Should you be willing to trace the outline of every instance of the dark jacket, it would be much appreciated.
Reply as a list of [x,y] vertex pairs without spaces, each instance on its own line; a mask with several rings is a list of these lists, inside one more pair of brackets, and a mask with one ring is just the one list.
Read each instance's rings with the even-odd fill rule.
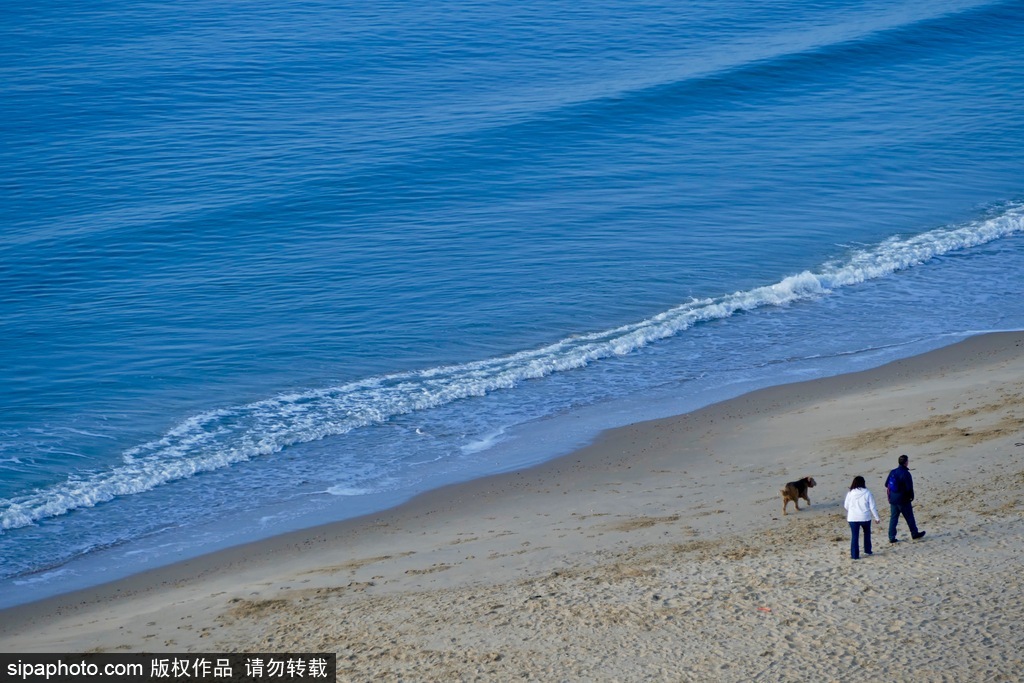
[[914,500],[914,490],[912,476],[908,467],[902,465],[890,471],[887,481],[887,492],[889,503],[898,505],[909,503]]

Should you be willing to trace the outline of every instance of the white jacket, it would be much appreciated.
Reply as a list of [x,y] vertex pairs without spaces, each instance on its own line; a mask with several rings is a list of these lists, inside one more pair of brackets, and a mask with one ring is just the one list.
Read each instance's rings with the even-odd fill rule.
[[850,522],[864,522],[869,521],[873,518],[876,523],[880,521],[875,501],[873,496],[867,488],[856,488],[849,491],[844,502],[844,507],[847,511],[847,520]]

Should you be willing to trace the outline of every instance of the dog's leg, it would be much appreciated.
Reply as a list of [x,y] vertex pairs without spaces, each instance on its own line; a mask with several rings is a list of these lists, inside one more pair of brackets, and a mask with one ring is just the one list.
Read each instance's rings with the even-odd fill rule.
[[783,497],[783,503],[782,512],[784,516],[787,515],[787,508],[788,502],[789,502],[787,498]]

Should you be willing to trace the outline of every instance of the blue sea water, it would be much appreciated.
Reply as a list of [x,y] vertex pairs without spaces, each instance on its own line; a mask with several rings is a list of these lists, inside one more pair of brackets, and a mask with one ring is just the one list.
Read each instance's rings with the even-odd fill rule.
[[761,386],[871,367],[989,330],[1024,329],[1024,3],[961,0],[776,2],[598,0],[592,3],[231,1],[43,3],[9,0],[3,9],[0,132],[0,607],[31,600],[229,545],[388,507],[428,488],[540,462],[585,443],[604,428],[684,411]]

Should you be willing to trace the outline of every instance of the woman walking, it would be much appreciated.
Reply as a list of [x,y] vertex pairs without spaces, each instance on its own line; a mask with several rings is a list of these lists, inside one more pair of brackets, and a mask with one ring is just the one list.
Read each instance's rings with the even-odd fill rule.
[[851,531],[851,557],[854,561],[859,559],[859,538],[860,530],[863,529],[864,535],[864,553],[872,556],[871,531],[871,519],[879,523],[880,520],[873,495],[866,487],[865,479],[859,475],[854,478],[844,502],[844,507],[847,511],[847,518]]

